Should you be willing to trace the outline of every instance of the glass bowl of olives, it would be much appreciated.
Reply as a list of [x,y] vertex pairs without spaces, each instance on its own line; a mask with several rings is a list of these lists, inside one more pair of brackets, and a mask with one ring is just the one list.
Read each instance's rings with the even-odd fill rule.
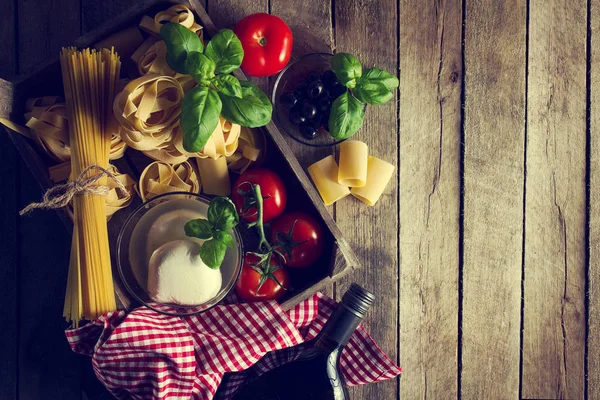
[[331,69],[331,59],[334,54],[322,53],[310,53],[291,63],[278,75],[272,93],[272,102],[274,106],[274,119],[277,126],[295,140],[306,145],[317,147],[324,147],[333,146],[343,141],[332,138],[329,134],[328,121],[332,102],[348,89],[338,80],[335,74]]

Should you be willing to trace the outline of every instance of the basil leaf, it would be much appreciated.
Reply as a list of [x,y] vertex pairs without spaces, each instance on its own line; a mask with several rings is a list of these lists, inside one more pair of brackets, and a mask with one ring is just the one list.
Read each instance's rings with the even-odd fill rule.
[[194,51],[189,53],[185,61],[185,66],[188,72],[188,74],[192,75],[197,83],[202,84],[202,81],[210,80],[214,76],[215,66],[214,62],[203,54],[199,52]]
[[232,235],[228,232],[219,230],[214,233],[214,239],[219,241],[225,244],[227,247],[232,248],[234,247],[234,240]]
[[225,257],[227,249],[227,245],[221,241],[213,239],[210,239],[202,244],[199,254],[201,259],[209,268],[214,269],[218,269],[222,263]]
[[191,237],[202,239],[209,239],[213,237],[212,226],[208,220],[204,219],[195,219],[187,222],[184,227],[185,232],[186,236]]
[[386,102],[393,98],[393,94],[382,82],[376,81],[362,80],[362,78],[358,82],[357,86],[353,89],[353,93],[356,98],[364,103],[375,105],[388,103]]
[[359,84],[363,81],[376,82],[380,82],[389,90],[393,89],[398,88],[399,82],[397,77],[385,71],[375,67],[367,69],[359,80]]
[[186,59],[189,53],[194,52],[202,53],[204,48],[202,43],[196,34],[192,32],[188,29],[181,25],[176,23],[166,23],[161,29],[160,34],[166,45],[167,49],[166,59],[169,66],[176,72],[184,74],[189,74],[185,64]]
[[228,197],[216,197],[211,200],[207,213],[208,220],[216,230],[221,230],[225,231],[231,229],[237,225],[239,221],[239,216],[233,203]]
[[210,41],[207,46],[204,54],[216,64],[215,74],[228,74],[240,67],[244,56],[244,51],[240,41],[231,29],[223,29],[216,34]]
[[218,75],[212,80],[212,84],[213,84],[216,90],[226,95],[241,98],[242,96],[242,88],[240,83],[238,79],[231,75]]
[[329,119],[330,134],[335,140],[345,139],[352,136],[359,130],[362,125],[364,116],[364,111],[363,104],[359,102],[356,98],[347,92],[340,96],[333,102]]
[[196,152],[201,151],[212,134],[216,127],[219,121],[219,116],[221,112],[222,104],[220,99],[216,92],[204,86],[198,86],[191,89],[185,94],[181,109],[180,123],[183,134],[183,146],[186,151],[191,152]]
[[224,106],[220,114],[226,119],[241,126],[254,128],[266,125],[271,120],[272,109],[272,105],[267,97],[258,87],[247,81],[241,81],[242,93],[241,98],[226,95],[223,93],[218,93]]
[[348,53],[339,53],[332,56],[331,63],[332,69],[342,84],[349,88],[354,88],[357,80],[362,76],[362,67],[359,61],[352,55]]

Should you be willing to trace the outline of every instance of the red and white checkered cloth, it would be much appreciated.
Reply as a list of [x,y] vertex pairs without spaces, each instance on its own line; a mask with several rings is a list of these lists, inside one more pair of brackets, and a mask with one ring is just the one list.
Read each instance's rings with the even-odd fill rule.
[[[213,399],[219,387],[218,399],[230,399],[244,381],[246,369],[256,364],[256,369],[261,373],[294,358],[301,350],[300,344],[315,337],[324,325],[336,303],[325,295],[318,293],[285,313],[276,302],[221,305],[201,314],[183,318],[163,315],[145,307],[138,308],[127,314],[123,311],[111,312],[80,328],[65,332],[73,352],[91,356],[95,373],[113,395],[120,398],[149,399]],[[359,326],[343,351],[340,362],[342,372],[349,386],[376,382],[396,377],[402,370],[383,353],[365,330]],[[272,352],[289,347],[288,351]]]

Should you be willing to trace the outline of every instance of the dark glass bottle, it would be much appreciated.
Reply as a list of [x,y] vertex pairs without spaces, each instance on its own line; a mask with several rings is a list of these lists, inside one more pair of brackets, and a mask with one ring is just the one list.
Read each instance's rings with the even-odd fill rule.
[[349,398],[344,379],[339,369],[339,361],[343,348],[348,342],[352,334],[364,317],[366,312],[374,300],[374,295],[357,285],[353,283],[343,297],[341,302],[333,312],[318,336],[310,342],[303,346],[307,347],[297,359],[272,370],[256,378],[249,377],[247,382],[234,398],[236,400],[303,400],[308,399],[331,400],[344,400]]

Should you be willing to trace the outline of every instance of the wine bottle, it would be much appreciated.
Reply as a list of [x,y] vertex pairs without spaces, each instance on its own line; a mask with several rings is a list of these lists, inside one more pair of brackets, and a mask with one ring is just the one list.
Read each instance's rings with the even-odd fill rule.
[[349,398],[344,379],[339,366],[339,361],[342,351],[374,300],[374,295],[361,287],[357,283],[353,283],[343,297],[341,302],[333,312],[320,333],[311,342],[301,345],[306,347],[297,359],[272,370],[260,376],[247,378],[246,383],[235,396],[234,400],[304,400],[309,399],[330,400],[345,400]]

